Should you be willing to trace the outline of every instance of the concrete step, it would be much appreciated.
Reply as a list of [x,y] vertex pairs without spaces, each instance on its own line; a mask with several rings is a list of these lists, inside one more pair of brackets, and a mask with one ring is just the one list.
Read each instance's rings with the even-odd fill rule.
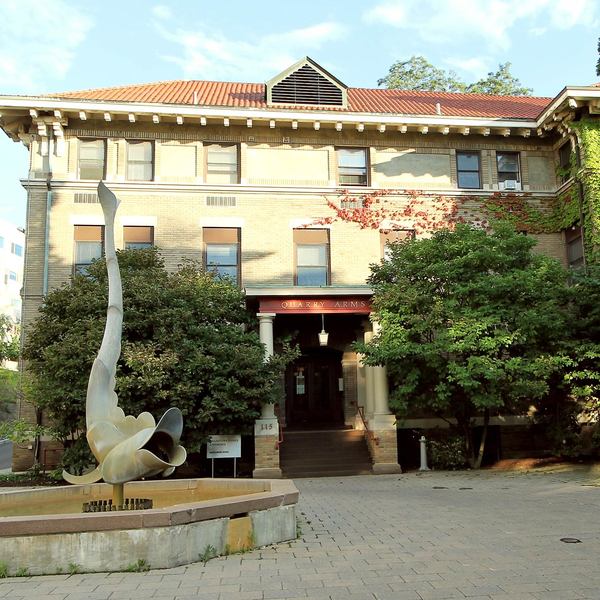
[[313,477],[346,476],[371,473],[371,462],[362,431],[350,430],[334,430],[332,431],[304,431],[284,432],[284,441],[280,448],[281,467],[285,477]]
[[341,477],[372,474],[372,471],[370,467],[361,469],[348,469],[326,470],[305,472],[291,471],[284,471],[284,477],[292,479],[307,478],[334,477]]

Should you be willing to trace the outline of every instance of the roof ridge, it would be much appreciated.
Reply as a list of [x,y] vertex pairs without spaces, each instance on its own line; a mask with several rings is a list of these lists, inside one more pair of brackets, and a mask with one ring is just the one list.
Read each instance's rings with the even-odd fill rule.
[[491,94],[471,92],[456,92],[427,90],[409,90],[393,88],[385,88],[349,87],[348,90],[361,90],[370,91],[395,92],[421,94],[433,95],[438,94],[450,95],[460,97],[474,97],[497,98],[507,98],[512,99],[519,98],[530,99],[551,100],[553,97],[543,96],[515,95],[497,94]]
[[107,91],[125,88],[131,89],[132,88],[144,87],[168,84],[184,83],[188,82],[199,83],[211,83],[237,85],[258,85],[265,86],[265,83],[251,82],[220,81],[214,80],[190,79],[175,79],[173,80],[164,80],[151,82],[131,84],[126,84],[102,87],[88,88],[46,94],[46,96],[59,96],[63,94],[75,94],[88,92]]

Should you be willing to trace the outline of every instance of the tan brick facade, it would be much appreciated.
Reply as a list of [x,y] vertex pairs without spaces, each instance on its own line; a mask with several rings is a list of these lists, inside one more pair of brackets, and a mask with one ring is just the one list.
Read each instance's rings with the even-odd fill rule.
[[[46,292],[67,282],[73,271],[75,226],[102,224],[100,204],[80,200],[82,195],[94,197],[96,181],[79,180],[81,139],[105,140],[105,181],[121,200],[116,223],[116,244],[123,247],[123,227],[138,224],[153,226],[154,239],[169,269],[175,269],[183,259],[203,260],[203,228],[211,227],[240,229],[241,285],[246,288],[291,289],[295,283],[294,229],[314,226],[328,228],[328,285],[334,288],[364,286],[372,264],[382,258],[381,230],[391,225],[382,221],[378,227],[364,228],[336,216],[328,202],[338,203],[345,186],[357,197],[381,190],[390,191],[384,198],[390,211],[401,212],[410,203],[406,190],[422,191],[423,210],[430,211],[441,201],[457,204],[459,216],[468,222],[481,219],[481,196],[499,191],[497,152],[518,152],[521,190],[530,194],[528,201],[543,210],[549,206],[560,183],[556,178],[557,142],[554,136],[532,136],[515,125],[511,131],[490,133],[489,128],[447,127],[362,126],[301,121],[259,119],[256,115],[221,118],[135,117],[126,109],[112,116],[99,110],[82,121],[80,109],[72,110],[64,127],[64,151],[32,126],[30,138],[31,166],[28,183],[28,212],[23,301],[23,329],[25,337]],[[351,348],[342,348],[343,422],[353,426],[357,407],[366,397],[364,375]],[[208,167],[209,144],[236,144],[238,184],[212,183]],[[340,182],[337,149],[365,149],[367,185],[353,188]],[[128,140],[145,140],[153,142],[152,181],[128,181]],[[458,189],[457,151],[474,151],[479,154],[481,190]],[[256,471],[274,473],[280,469],[276,438],[256,437]],[[380,442],[370,448],[375,466],[398,463],[394,429],[375,432]],[[563,234],[538,235],[538,251],[566,262]],[[22,469],[31,463],[31,449],[16,447],[13,468]],[[18,416],[31,420],[36,417],[31,406],[21,404]],[[394,223],[398,227],[411,228],[411,222]]]
[[278,436],[255,436],[255,466],[253,474],[254,478],[280,478],[281,474],[279,454]]

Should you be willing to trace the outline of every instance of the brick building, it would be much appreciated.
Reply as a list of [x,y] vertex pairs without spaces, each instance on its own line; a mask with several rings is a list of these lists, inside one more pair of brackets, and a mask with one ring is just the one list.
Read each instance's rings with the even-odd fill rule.
[[[116,243],[122,247],[156,244],[172,269],[185,257],[201,260],[209,267],[234,278],[245,290],[249,308],[257,312],[261,338],[270,354],[279,336],[292,335],[299,343],[303,355],[289,368],[277,418],[269,405],[255,427],[255,475],[274,476],[294,471],[280,463],[278,440],[282,423],[289,443],[295,430],[314,430],[313,455],[326,454],[326,441],[344,429],[371,430],[367,437],[374,472],[398,472],[395,421],[388,408],[386,368],[362,366],[351,343],[371,336],[370,290],[366,284],[370,264],[383,258],[388,240],[429,234],[418,213],[440,212],[478,224],[484,219],[481,200],[499,193],[526,194],[526,201],[544,211],[575,182],[556,171],[569,162],[576,140],[567,123],[582,113],[596,114],[600,100],[599,87],[564,88],[554,99],[349,88],[307,57],[264,84],[193,81],[177,81],[99,89],[35,97],[0,96],[0,126],[12,138],[30,149],[30,171],[22,181],[29,195],[22,320],[25,327],[33,320],[44,295],[103,252],[103,222],[95,191],[98,180],[103,178],[122,201],[117,218]],[[538,250],[574,266],[584,261],[580,222],[570,230],[538,234]],[[356,216],[364,207],[365,197],[391,207],[371,227],[361,227]],[[14,468],[23,468],[31,462],[31,452],[23,448],[15,453]],[[411,428],[432,423],[414,421],[403,424]],[[30,408],[23,404],[20,416],[30,416]]]

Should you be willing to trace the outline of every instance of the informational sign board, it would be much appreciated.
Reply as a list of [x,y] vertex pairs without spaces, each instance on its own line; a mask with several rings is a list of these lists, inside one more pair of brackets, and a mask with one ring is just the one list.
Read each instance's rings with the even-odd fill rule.
[[241,458],[241,435],[211,435],[210,440],[207,444],[207,459],[233,458]]

